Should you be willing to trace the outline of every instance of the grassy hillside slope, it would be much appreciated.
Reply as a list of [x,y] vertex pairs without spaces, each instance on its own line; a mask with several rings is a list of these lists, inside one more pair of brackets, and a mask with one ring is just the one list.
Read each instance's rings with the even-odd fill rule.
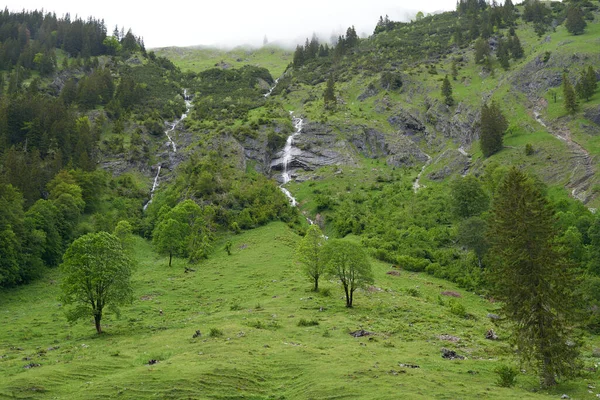
[[[514,399],[553,399],[565,393],[576,399],[593,399],[597,391],[586,387],[600,379],[599,372],[582,371],[582,377],[548,393],[536,392],[537,377],[520,373],[515,388],[496,387],[496,367],[510,363],[511,353],[504,330],[495,327],[487,316],[497,306],[447,282],[426,275],[397,270],[391,275],[390,265],[374,261],[375,285],[355,296],[355,309],[345,309],[340,287],[333,281],[323,282],[319,295],[309,291],[311,285],[300,273],[293,254],[298,237],[280,222],[233,237],[232,256],[220,248],[209,261],[194,267],[195,272],[184,273],[185,262],[179,260],[169,269],[165,258],[158,257],[142,239],[136,243],[138,266],[134,279],[135,302],[123,310],[122,319],[106,318],[104,335],[95,335],[92,322],[68,326],[58,302],[60,275],[57,271],[43,280],[29,286],[0,292],[0,325],[0,398],[134,398],[294,399],[305,398],[452,399],[465,398]],[[594,368],[600,342],[596,336],[584,348],[586,367]],[[465,360],[445,360],[440,355],[444,347],[466,356]],[[501,338],[493,342],[483,337],[493,327]],[[356,338],[348,334],[363,328],[374,335]],[[442,292],[453,292],[461,298],[446,296]],[[192,337],[198,329],[202,336]]]
[[188,47],[183,48],[177,47],[171,47],[154,49],[156,54],[168,58],[183,71],[187,71],[200,72],[218,66],[232,68],[237,68],[247,65],[253,65],[263,67],[268,69],[274,78],[281,76],[291,61],[293,52],[274,46],[269,45],[257,49],[238,47],[231,50],[225,50],[216,48]]

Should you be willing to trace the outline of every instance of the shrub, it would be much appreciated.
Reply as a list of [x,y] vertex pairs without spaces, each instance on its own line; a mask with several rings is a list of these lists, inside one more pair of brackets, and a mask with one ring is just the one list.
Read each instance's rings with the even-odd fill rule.
[[529,143],[527,143],[525,147],[525,155],[529,156],[534,154],[534,150],[533,146]]
[[407,294],[413,297],[420,297],[420,291],[416,288],[407,288],[406,290]]
[[221,337],[223,336],[223,332],[221,329],[212,327],[214,328],[212,328],[210,329],[209,334],[210,337]]
[[454,299],[449,300],[450,312],[455,315],[460,317],[464,317],[467,315],[466,310],[463,304],[458,301]]
[[425,259],[418,259],[413,257],[407,256],[401,255],[403,256],[398,256],[397,260],[397,264],[402,268],[409,271],[417,272],[421,272],[425,270],[428,265],[429,265],[430,261]]
[[303,327],[318,326],[319,324],[320,323],[316,320],[315,319],[309,320],[302,318],[298,321],[298,324],[296,324],[300,327]]
[[516,378],[518,374],[518,370],[513,367],[503,365],[495,369],[495,371],[498,376],[497,385],[503,387],[510,387],[514,386],[516,382]]

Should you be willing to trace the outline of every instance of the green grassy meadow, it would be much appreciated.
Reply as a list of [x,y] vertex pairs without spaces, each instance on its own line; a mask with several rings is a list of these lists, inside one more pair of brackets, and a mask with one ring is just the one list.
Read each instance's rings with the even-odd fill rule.
[[231,50],[227,50],[215,48],[179,47],[171,47],[154,49],[157,55],[169,58],[171,61],[183,71],[187,71],[200,72],[214,67],[220,64],[222,65],[226,64],[232,67],[239,68],[245,65],[253,65],[267,68],[275,79],[281,76],[291,61],[292,61],[293,51],[283,49],[279,47],[269,45],[256,49],[238,47]]
[[[289,399],[363,398],[368,399],[459,399],[478,398],[501,399],[553,399],[566,392],[574,399],[592,399],[599,390],[588,392],[587,385],[599,381],[600,373],[588,371],[600,362],[591,353],[600,346],[598,338],[588,338],[584,350],[585,369],[581,377],[547,392],[539,392],[536,377],[522,372],[514,388],[497,387],[495,369],[500,365],[513,365],[505,330],[494,326],[487,316],[497,306],[474,294],[456,288],[453,284],[422,274],[393,270],[389,264],[373,261],[375,285],[356,294],[354,309],[346,309],[338,283],[325,280],[320,293],[310,292],[311,283],[302,276],[294,259],[294,249],[299,237],[283,223],[275,223],[232,237],[232,256],[228,256],[220,244],[208,261],[192,267],[180,259],[169,269],[166,258],[155,255],[148,242],[138,238],[136,246],[137,269],[134,276],[135,302],[124,310],[121,318],[104,317],[104,334],[96,335],[92,321],[69,326],[58,301],[60,273],[56,270],[30,286],[0,291],[0,398],[94,399],[98,398]],[[465,356],[465,360],[445,360],[440,355],[443,347]],[[362,328],[374,334],[356,339],[348,333]],[[493,327],[501,340],[486,340],[484,334]],[[458,293],[460,298],[442,295],[446,290]],[[454,341],[444,340],[442,335],[452,335]],[[184,273],[186,265],[197,271]],[[193,338],[198,329],[202,336]]]

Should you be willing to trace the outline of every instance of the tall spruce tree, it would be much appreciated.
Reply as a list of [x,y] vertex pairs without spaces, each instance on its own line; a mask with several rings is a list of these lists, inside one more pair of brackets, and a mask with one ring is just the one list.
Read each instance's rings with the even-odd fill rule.
[[498,47],[497,51],[496,56],[501,66],[504,70],[508,70],[510,68],[510,64],[509,59],[510,58],[509,51],[509,47],[508,42],[504,39],[500,39],[498,43]]
[[534,181],[521,171],[513,167],[508,173],[495,195],[487,233],[490,249],[488,277],[491,284],[491,292],[494,298],[502,302],[501,312],[511,327],[513,340],[521,360],[537,370],[543,386],[548,387],[556,384],[558,378],[569,377],[576,371],[578,350],[571,337],[576,307],[575,292],[575,279],[561,247],[556,245],[553,212],[544,196]]
[[501,111],[498,105],[493,101],[490,105],[484,104],[481,109],[480,125],[481,127],[480,144],[482,152],[485,157],[488,157],[501,150],[503,145],[503,136],[508,126],[507,120]]
[[596,88],[597,84],[596,73],[590,65],[587,69],[582,70],[580,77],[575,87],[575,89],[579,97],[588,101],[594,95]]
[[447,74],[444,79],[442,84],[441,91],[443,97],[446,105],[451,106],[454,104],[454,100],[452,96],[452,87],[449,79]]
[[579,35],[583,33],[587,24],[583,18],[583,13],[581,9],[577,6],[569,6],[567,13],[567,17],[565,22],[565,26],[568,32],[574,35]]
[[509,39],[508,45],[510,53],[513,59],[518,60],[516,59],[522,58],[524,54],[524,50],[521,44],[520,40],[516,34],[513,34]]
[[566,73],[563,73],[563,88],[564,106],[566,111],[570,114],[574,114],[577,110],[578,106],[575,91]]

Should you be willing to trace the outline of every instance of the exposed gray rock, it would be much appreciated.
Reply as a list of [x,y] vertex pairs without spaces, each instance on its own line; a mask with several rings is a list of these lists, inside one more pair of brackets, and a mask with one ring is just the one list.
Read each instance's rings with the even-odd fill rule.
[[363,101],[371,97],[376,96],[379,92],[378,88],[373,85],[369,85],[365,90],[365,91],[358,96],[358,101]]
[[585,110],[584,114],[585,118],[596,124],[600,126],[600,106],[595,106],[597,107],[592,107]]
[[432,180],[441,180],[453,174],[458,173],[465,175],[468,171],[471,165],[470,158],[458,150],[452,149],[448,149],[441,154],[436,160],[433,166],[442,165],[440,168],[428,174],[428,178]]

